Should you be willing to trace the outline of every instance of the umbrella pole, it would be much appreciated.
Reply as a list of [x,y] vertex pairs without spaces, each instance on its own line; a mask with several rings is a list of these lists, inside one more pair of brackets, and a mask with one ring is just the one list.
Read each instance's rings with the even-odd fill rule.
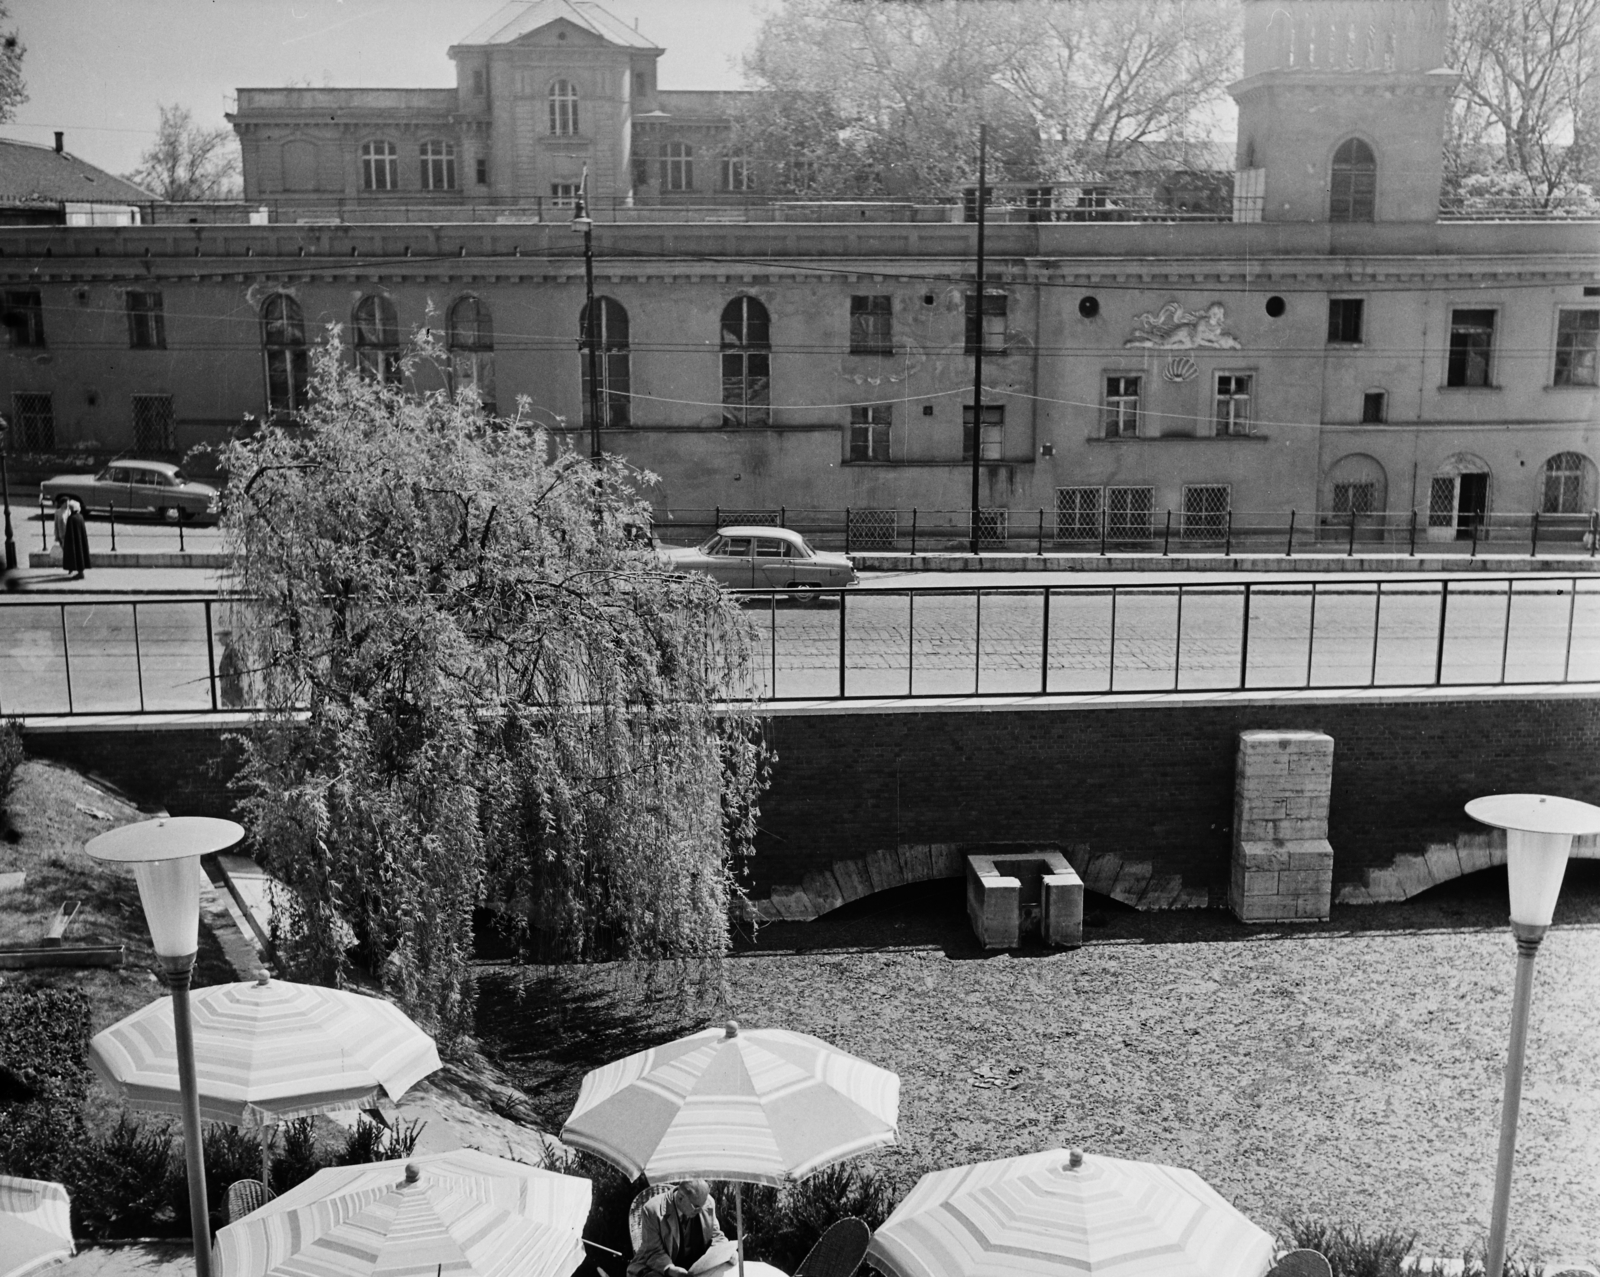
[[742,1182],[736,1180],[736,1252],[739,1277],[744,1277],[744,1264],[742,1210]]

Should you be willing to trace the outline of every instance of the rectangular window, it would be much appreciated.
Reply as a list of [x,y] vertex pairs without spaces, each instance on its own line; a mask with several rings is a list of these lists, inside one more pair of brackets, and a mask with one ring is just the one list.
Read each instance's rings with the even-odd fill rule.
[[1359,298],[1335,298],[1329,300],[1327,341],[1331,344],[1354,344],[1363,342],[1364,300]]
[[4,295],[3,321],[9,335],[9,344],[13,347],[30,347],[43,348],[45,344],[41,293],[36,289],[8,290]]
[[126,304],[129,332],[129,345],[131,349],[166,349],[162,293],[158,291],[129,291],[126,295]]
[[554,208],[561,209],[570,209],[575,207],[577,198],[578,187],[576,183],[552,183],[551,188],[551,203]]
[[1053,220],[1054,190],[1049,186],[1029,188],[1025,191],[1025,204],[1028,222],[1048,222]]
[[1182,492],[1183,507],[1182,534],[1186,539],[1222,539],[1226,533],[1230,503],[1230,490],[1228,485],[1184,485]]
[[55,449],[52,394],[48,392],[19,392],[13,392],[13,429],[10,445],[19,452],[49,452]]
[[474,96],[482,97],[486,95],[486,75],[485,68],[473,68],[472,77],[472,89]]
[[744,157],[726,156],[720,160],[720,189],[726,192],[739,192],[751,189],[748,161]]
[[892,327],[892,297],[888,295],[853,295],[850,302],[850,353],[855,354],[893,354]]
[[1137,540],[1151,538],[1153,531],[1154,488],[1148,487],[1108,487],[1105,494],[1106,510],[1106,536],[1114,540]]
[[1595,386],[1600,383],[1600,315],[1600,309],[1560,310],[1558,321],[1554,384],[1558,386]]
[[1140,390],[1140,377],[1117,374],[1106,376],[1103,415],[1104,432],[1107,437],[1134,437],[1138,435]]
[[134,448],[140,453],[176,451],[173,399],[170,395],[137,394],[132,397]]
[[1101,532],[1101,490],[1097,487],[1071,487],[1056,489],[1056,539],[1064,541],[1097,540]]
[[489,181],[488,158],[480,156],[475,159],[475,180],[477,185],[488,185]]
[[693,165],[693,148],[687,144],[679,142],[663,143],[660,162],[660,178],[662,188],[670,193],[694,190]]
[[1456,309],[1451,311],[1451,324],[1446,384],[1451,387],[1491,387],[1492,357],[1496,312],[1492,309]]
[[981,326],[979,321],[977,294],[967,293],[965,303],[965,340],[964,353],[970,355],[978,353],[981,330],[982,350],[983,354],[1005,354],[1008,294],[1001,292],[986,291],[983,295]]
[[1216,378],[1215,411],[1215,434],[1220,435],[1246,435],[1250,433],[1253,374],[1217,373]]
[[1385,391],[1368,391],[1363,394],[1361,419],[1364,424],[1384,423],[1387,419],[1387,396]]
[[890,461],[890,432],[892,417],[892,406],[888,404],[853,406],[850,410],[849,459],[853,461]]
[[1375,482],[1370,481],[1337,482],[1333,486],[1333,514],[1338,515],[1366,515],[1372,513],[1375,507]]
[[[980,460],[1000,461],[1003,455],[1004,405],[984,405]],[[963,407],[963,460],[970,460],[973,455],[973,407],[969,404]]]

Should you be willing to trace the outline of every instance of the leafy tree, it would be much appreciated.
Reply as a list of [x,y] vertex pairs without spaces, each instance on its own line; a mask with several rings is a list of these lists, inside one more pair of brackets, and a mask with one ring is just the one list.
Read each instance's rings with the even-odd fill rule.
[[1600,181],[1600,0],[1454,0],[1451,64],[1461,72],[1446,150],[1446,198],[1466,208],[1600,209],[1592,190]]
[[991,180],[1020,182],[1106,176],[1142,157],[1142,144],[1182,139],[1192,122],[1216,103],[1235,70],[1238,40],[1236,16],[1223,0],[1011,0],[1007,3],[789,0],[766,20],[745,65],[758,89],[736,128],[737,144],[778,191],[845,197],[942,197],[975,180],[977,125],[989,124]]
[[197,125],[187,107],[158,105],[160,121],[156,142],[141,155],[139,166],[126,177],[164,200],[178,202],[237,198],[242,190],[239,181],[241,163],[236,136],[228,127],[207,129]]
[[234,640],[271,713],[247,743],[245,816],[262,857],[293,893],[283,945],[295,970],[334,983],[356,968],[377,979],[426,1021],[451,1031],[470,1024],[473,909],[489,901],[503,906],[526,950],[542,960],[721,956],[765,769],[752,709],[734,700],[749,693],[752,649],[741,609],[706,577],[673,575],[628,532],[646,519],[639,474],[611,457],[598,468],[524,419],[485,420],[474,405],[417,387],[446,363],[424,335],[407,363],[408,387],[379,384],[350,371],[336,334],[316,357],[311,406],[298,424],[267,427],[225,449],[232,494],[223,517],[244,597]]
[[[16,108],[28,100],[28,96],[21,72],[22,61],[26,50],[16,29],[0,32],[0,123],[14,119]],[[4,0],[0,0],[0,25],[10,18],[8,6]]]

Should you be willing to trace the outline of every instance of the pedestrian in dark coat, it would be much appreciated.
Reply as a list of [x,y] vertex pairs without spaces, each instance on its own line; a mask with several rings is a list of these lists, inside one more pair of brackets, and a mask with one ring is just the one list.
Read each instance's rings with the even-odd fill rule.
[[62,543],[63,567],[75,579],[83,580],[90,561],[86,524],[81,506],[74,500],[68,497],[66,518]]

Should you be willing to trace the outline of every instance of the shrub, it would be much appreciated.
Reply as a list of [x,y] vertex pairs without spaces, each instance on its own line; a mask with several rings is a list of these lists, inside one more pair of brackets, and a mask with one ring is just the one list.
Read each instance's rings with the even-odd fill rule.
[[344,1166],[407,1158],[412,1154],[425,1124],[420,1119],[394,1127],[389,1127],[361,1116],[349,1134],[343,1150],[327,1164]]
[[5,827],[6,800],[14,773],[24,757],[20,724],[15,718],[0,719],[0,830]]
[[[113,1238],[187,1234],[189,1216],[182,1165],[174,1160],[174,1138],[169,1123],[147,1124],[124,1113],[107,1133],[80,1139],[63,1180],[72,1198],[73,1233],[80,1238]],[[175,1196],[182,1198],[181,1223],[174,1205]]]
[[308,1116],[281,1123],[281,1147],[275,1149],[269,1170],[270,1186],[277,1195],[306,1180],[325,1164],[316,1143],[314,1120]]
[[0,989],[0,1065],[12,1081],[19,1100],[0,1107],[0,1173],[47,1179],[61,1180],[83,1135],[81,1113],[89,1078],[86,1063],[90,1024],[88,1000],[82,990],[69,987],[14,991]]
[[[872,1170],[843,1163],[823,1170],[798,1183],[779,1190],[765,1186],[744,1186],[743,1216],[747,1255],[792,1272],[828,1227],[840,1219],[855,1216],[875,1230],[893,1210],[893,1188],[883,1176]],[[717,1186],[718,1212],[725,1232],[732,1237],[736,1215],[733,1184]]]
[[[1287,1246],[1316,1250],[1328,1259],[1334,1277],[1444,1277],[1445,1270],[1441,1264],[1424,1270],[1406,1265],[1405,1260],[1415,1247],[1416,1235],[1394,1230],[1383,1231],[1367,1236],[1360,1227],[1310,1217],[1290,1216],[1285,1219],[1284,1234]],[[1503,1277],[1540,1277],[1541,1266],[1521,1260],[1513,1254],[1507,1257]],[[1462,1253],[1463,1267],[1460,1277],[1484,1277],[1485,1254],[1482,1248]]]

